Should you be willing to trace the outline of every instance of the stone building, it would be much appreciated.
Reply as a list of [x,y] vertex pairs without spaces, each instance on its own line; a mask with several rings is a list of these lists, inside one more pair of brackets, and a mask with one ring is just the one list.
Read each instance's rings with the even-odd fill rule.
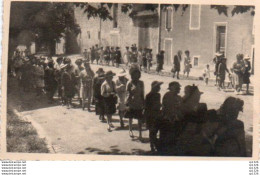
[[144,47],[152,48],[154,55],[157,53],[158,47],[158,34],[159,29],[158,24],[158,12],[156,11],[144,10],[146,6],[142,4],[134,5],[132,10],[136,12],[133,17],[129,17],[130,12],[126,13],[121,12],[121,4],[114,4],[110,10],[113,20],[109,20],[103,21],[98,18],[92,18],[88,19],[86,14],[79,8],[75,8],[75,17],[77,21],[81,28],[81,33],[79,36],[78,41],[80,42],[81,52],[85,49],[87,49],[96,44],[101,45],[104,47],[109,46],[117,46],[121,47],[121,51],[125,52],[125,47],[135,44],[139,47],[146,48]]
[[[248,12],[241,14],[231,15],[232,6],[228,6],[228,17],[223,14],[218,14],[217,10],[210,8],[210,5],[190,5],[183,14],[180,9],[176,11],[172,8],[168,6],[167,10],[162,11],[161,20],[161,47],[165,50],[166,60],[166,64],[172,64],[172,59],[179,49],[183,51],[189,50],[192,58],[192,64],[194,68],[203,68],[207,64],[212,64],[212,60],[217,51],[224,53],[227,58],[227,64],[229,68],[236,59],[236,54],[240,53],[247,54],[252,57],[254,57],[254,34],[253,25],[254,17]],[[183,63],[180,64],[183,68]],[[251,59],[252,63],[254,58]]]

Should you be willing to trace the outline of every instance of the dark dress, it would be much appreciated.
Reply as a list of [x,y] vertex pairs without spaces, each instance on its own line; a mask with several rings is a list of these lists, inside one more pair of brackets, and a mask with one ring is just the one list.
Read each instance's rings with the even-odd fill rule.
[[249,84],[250,82],[250,72],[249,72],[251,69],[251,65],[250,61],[244,61],[245,69],[244,67],[243,80],[244,85],[245,84]]
[[160,54],[157,54],[157,66],[156,71],[159,72],[163,69],[164,59],[164,55]]
[[95,101],[95,105],[96,115],[104,115],[105,113],[105,108],[104,99],[102,95],[101,94],[101,87],[105,79],[103,78],[105,77],[95,77],[94,80],[93,87],[94,93],[93,91]]
[[67,70],[63,72],[61,78],[61,84],[63,88],[64,86],[64,92],[63,90],[64,96],[64,97],[71,98],[73,98],[75,94],[75,86],[76,82],[75,75],[73,71],[67,71]]
[[147,68],[147,60],[146,53],[144,51],[142,54],[142,64],[144,68]]
[[54,95],[57,88],[58,84],[55,78],[55,72],[54,68],[52,68],[48,67],[47,69],[46,67],[45,74],[46,80],[45,78],[46,89],[49,94],[49,96],[51,99]]
[[174,66],[173,68],[173,72],[179,72],[180,70],[180,63],[179,59],[177,55],[175,55],[174,58],[173,62]]
[[121,64],[121,52],[122,51],[118,50],[116,52],[116,62],[117,64]]
[[103,96],[104,100],[104,111],[106,115],[111,115],[115,113],[116,111],[116,104],[117,102],[115,100],[115,96],[110,94],[112,92],[116,93],[116,89],[115,84],[116,83],[112,82],[112,86],[111,88],[107,81],[104,81],[101,86],[101,95]]

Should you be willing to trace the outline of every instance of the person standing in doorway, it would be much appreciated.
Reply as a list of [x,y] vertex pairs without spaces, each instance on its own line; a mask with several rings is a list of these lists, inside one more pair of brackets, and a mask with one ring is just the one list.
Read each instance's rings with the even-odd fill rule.
[[219,82],[218,81],[219,79],[217,74],[219,65],[221,61],[221,59],[223,55],[222,53],[217,52],[215,55],[215,59],[214,57],[213,62],[215,65],[215,69],[214,74],[216,77],[216,81],[215,86],[219,86]]
[[222,58],[218,68],[218,72],[217,75],[219,79],[219,90],[221,89],[225,89],[225,80],[226,72],[230,74],[228,68],[227,70],[226,60],[227,60],[226,58]]

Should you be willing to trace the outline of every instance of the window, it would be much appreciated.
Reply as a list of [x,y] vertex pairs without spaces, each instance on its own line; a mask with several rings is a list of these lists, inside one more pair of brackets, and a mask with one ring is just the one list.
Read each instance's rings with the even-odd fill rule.
[[193,65],[194,67],[198,67],[199,65],[199,60],[200,56],[193,56]]
[[165,25],[166,29],[166,30],[170,31],[172,29],[172,25],[173,17],[172,19],[173,14],[173,10],[170,6],[168,9],[167,7],[166,14],[166,27]]
[[89,40],[90,38],[90,31],[87,31],[87,34]]
[[114,4],[113,7],[113,28],[117,28],[118,26],[118,4]]
[[201,5],[191,5],[190,8],[190,24],[189,26],[190,30],[199,30],[200,28],[200,21],[201,9]]

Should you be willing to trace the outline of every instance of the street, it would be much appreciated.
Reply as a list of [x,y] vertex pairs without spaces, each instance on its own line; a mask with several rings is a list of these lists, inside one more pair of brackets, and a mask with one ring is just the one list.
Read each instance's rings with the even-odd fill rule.
[[[34,93],[26,93],[14,86],[16,82],[14,79],[10,79],[8,99],[8,109],[12,109],[16,108],[23,118],[31,122],[38,132],[39,136],[46,138],[51,153],[93,154],[112,154],[135,155],[144,155],[148,153],[150,149],[148,131],[144,128],[143,135],[144,139],[142,142],[138,140],[137,121],[134,121],[134,138],[130,138],[128,132],[128,121],[124,119],[126,128],[120,129],[119,117],[117,114],[113,116],[113,123],[115,127],[111,132],[107,132],[107,124],[100,122],[94,111],[94,106],[92,106],[92,112],[84,111],[78,106],[78,102],[75,97],[73,102],[76,106],[72,109],[68,109],[64,106],[61,106],[59,102],[52,104],[48,104],[46,97],[35,97]],[[228,96],[235,96],[244,100],[244,112],[239,114],[239,120],[244,121],[246,135],[247,149],[247,153],[251,153],[253,125],[253,95],[236,95],[232,92],[226,92],[220,91],[215,87],[213,82],[210,82],[208,86],[205,85],[204,81],[194,80],[178,80],[182,87],[180,95],[183,96],[184,92],[183,91],[185,86],[194,84],[199,86],[200,91],[205,92],[201,97],[201,102],[207,103],[208,109],[218,109],[220,106]],[[161,87],[161,98],[167,90],[169,82],[177,80],[170,77],[142,73],[141,80],[145,82],[145,93],[147,94],[150,90],[152,81],[156,80],[165,82]],[[105,71],[111,70],[115,73],[121,72],[121,68],[102,66]],[[94,72],[100,67],[100,65],[90,64]]]

